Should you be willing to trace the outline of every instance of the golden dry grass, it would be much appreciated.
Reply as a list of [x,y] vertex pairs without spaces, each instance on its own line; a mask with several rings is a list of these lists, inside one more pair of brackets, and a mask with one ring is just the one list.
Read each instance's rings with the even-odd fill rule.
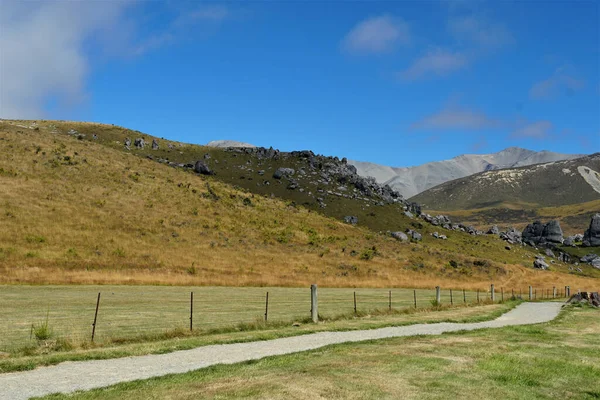
[[[35,131],[25,122],[0,122],[0,218],[3,228],[0,232],[0,283],[71,284],[150,284],[250,286],[305,286],[312,283],[332,287],[435,287],[442,281],[446,287],[486,289],[491,281],[500,286],[597,286],[598,279],[564,274],[566,266],[556,265],[553,272],[542,272],[523,267],[531,264],[532,252],[521,249],[505,252],[503,242],[482,237],[480,246],[459,235],[445,242],[400,243],[383,234],[348,225],[308,210],[287,205],[284,201],[251,194],[221,183],[213,177],[204,177],[153,162],[108,146],[52,132],[50,122],[45,123],[48,129]],[[360,259],[374,247],[377,254],[370,260]],[[458,260],[461,269],[448,268],[450,259]],[[111,125],[81,124],[100,127],[110,133]],[[473,266],[473,261],[489,259],[483,266]],[[252,203],[251,207],[243,203],[247,197]],[[220,198],[214,201],[210,190]]]

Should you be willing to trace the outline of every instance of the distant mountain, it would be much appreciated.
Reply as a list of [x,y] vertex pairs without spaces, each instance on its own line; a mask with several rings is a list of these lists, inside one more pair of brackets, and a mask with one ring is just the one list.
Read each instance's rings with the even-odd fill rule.
[[368,162],[348,161],[355,166],[359,175],[374,177],[378,183],[390,185],[392,189],[398,191],[406,198],[412,197],[426,190],[449,181],[472,175],[480,172],[564,160],[582,157],[584,155],[577,155],[563,154],[546,151],[537,152],[517,147],[511,147],[496,153],[480,155],[476,154],[462,155],[449,160],[427,163],[419,166],[403,168],[384,166]]
[[430,189],[411,198],[411,200],[422,204],[423,208],[431,210],[467,210],[501,206],[507,203],[525,205],[529,208],[550,207],[562,206],[600,200],[600,152],[589,156],[573,159],[500,170],[488,171],[448,182]]
[[206,144],[206,146],[211,147],[225,148],[230,147],[252,148],[254,148],[257,146],[247,143],[229,140],[216,140],[214,141],[210,141],[210,142]]

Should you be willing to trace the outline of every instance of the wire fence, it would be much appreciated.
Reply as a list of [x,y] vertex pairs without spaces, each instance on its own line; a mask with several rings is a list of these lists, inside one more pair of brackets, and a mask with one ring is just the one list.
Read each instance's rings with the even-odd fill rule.
[[[209,287],[117,286],[0,286],[0,351],[9,351],[30,345],[36,341],[35,328],[47,323],[54,337],[90,342],[93,329],[95,343],[119,340],[133,340],[138,337],[162,334],[179,329],[192,329],[198,332],[239,327],[243,324],[253,324],[264,321],[279,322],[307,321],[311,312],[311,296],[309,288]],[[429,308],[437,304],[437,289],[380,289],[318,288],[318,313],[321,318],[335,318],[344,315],[363,314],[376,311]],[[485,291],[468,291],[460,289],[439,289],[439,300],[442,305],[491,302],[491,288]],[[513,297],[529,300],[529,287],[516,289],[494,288],[494,302],[503,302]],[[566,297],[568,293],[566,288],[532,288],[532,300]],[[94,326],[97,305],[97,318]]]

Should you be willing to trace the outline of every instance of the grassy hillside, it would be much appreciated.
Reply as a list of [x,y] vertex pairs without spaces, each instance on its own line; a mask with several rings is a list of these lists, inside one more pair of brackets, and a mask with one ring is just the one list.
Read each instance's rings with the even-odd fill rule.
[[[572,205],[600,200],[600,194],[598,186],[600,182],[600,152],[590,156],[577,159],[517,168],[484,172],[443,184],[419,194],[411,199],[423,205],[425,209],[438,210],[468,210],[489,208],[500,209],[505,203],[520,205],[522,209],[534,209]],[[595,184],[589,184],[577,169],[586,167],[585,175]]]
[[[589,277],[598,277],[598,271],[584,266],[584,273],[569,274],[567,265],[554,264],[551,272],[534,271],[530,267],[533,255],[529,250],[517,248],[507,251],[500,240],[451,232],[447,241],[435,240],[429,234],[435,229],[404,217],[398,204],[384,204],[328,195],[324,209],[305,193],[288,189],[270,177],[277,166],[298,167],[299,158],[259,161],[247,154],[159,140],[161,150],[123,150],[123,139],[145,136],[147,143],[153,140],[148,135],[109,125],[47,121],[0,121],[0,216],[3,228],[0,234],[0,283],[143,283],[209,285],[277,285],[298,286],[316,282],[326,286],[435,286],[441,280],[468,288],[485,287],[490,281],[539,285],[584,284]],[[204,158],[209,153],[208,163],[216,172],[216,176],[200,176],[188,170],[168,166],[154,160],[168,157],[170,161],[188,163]],[[385,234],[385,230],[403,230],[408,227],[418,228],[425,239],[420,243],[400,243]],[[352,226],[339,221],[344,214],[359,216],[359,226]],[[257,186],[258,162],[270,184]]]

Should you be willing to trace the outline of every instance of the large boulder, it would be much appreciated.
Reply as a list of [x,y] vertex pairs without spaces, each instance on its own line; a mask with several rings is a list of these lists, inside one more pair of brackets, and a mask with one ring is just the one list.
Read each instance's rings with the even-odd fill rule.
[[536,244],[540,243],[544,229],[544,225],[539,221],[535,221],[534,223],[527,225],[522,234],[522,241],[528,244]]
[[583,239],[583,245],[587,247],[592,246],[600,246],[600,213],[593,215],[590,224],[589,229],[585,231]]
[[544,227],[542,234],[542,239],[546,241],[546,242],[563,244],[563,233],[559,223],[557,220],[552,220],[547,223]]
[[195,163],[194,170],[195,172],[204,175],[212,175],[215,173],[202,161],[198,161]]

